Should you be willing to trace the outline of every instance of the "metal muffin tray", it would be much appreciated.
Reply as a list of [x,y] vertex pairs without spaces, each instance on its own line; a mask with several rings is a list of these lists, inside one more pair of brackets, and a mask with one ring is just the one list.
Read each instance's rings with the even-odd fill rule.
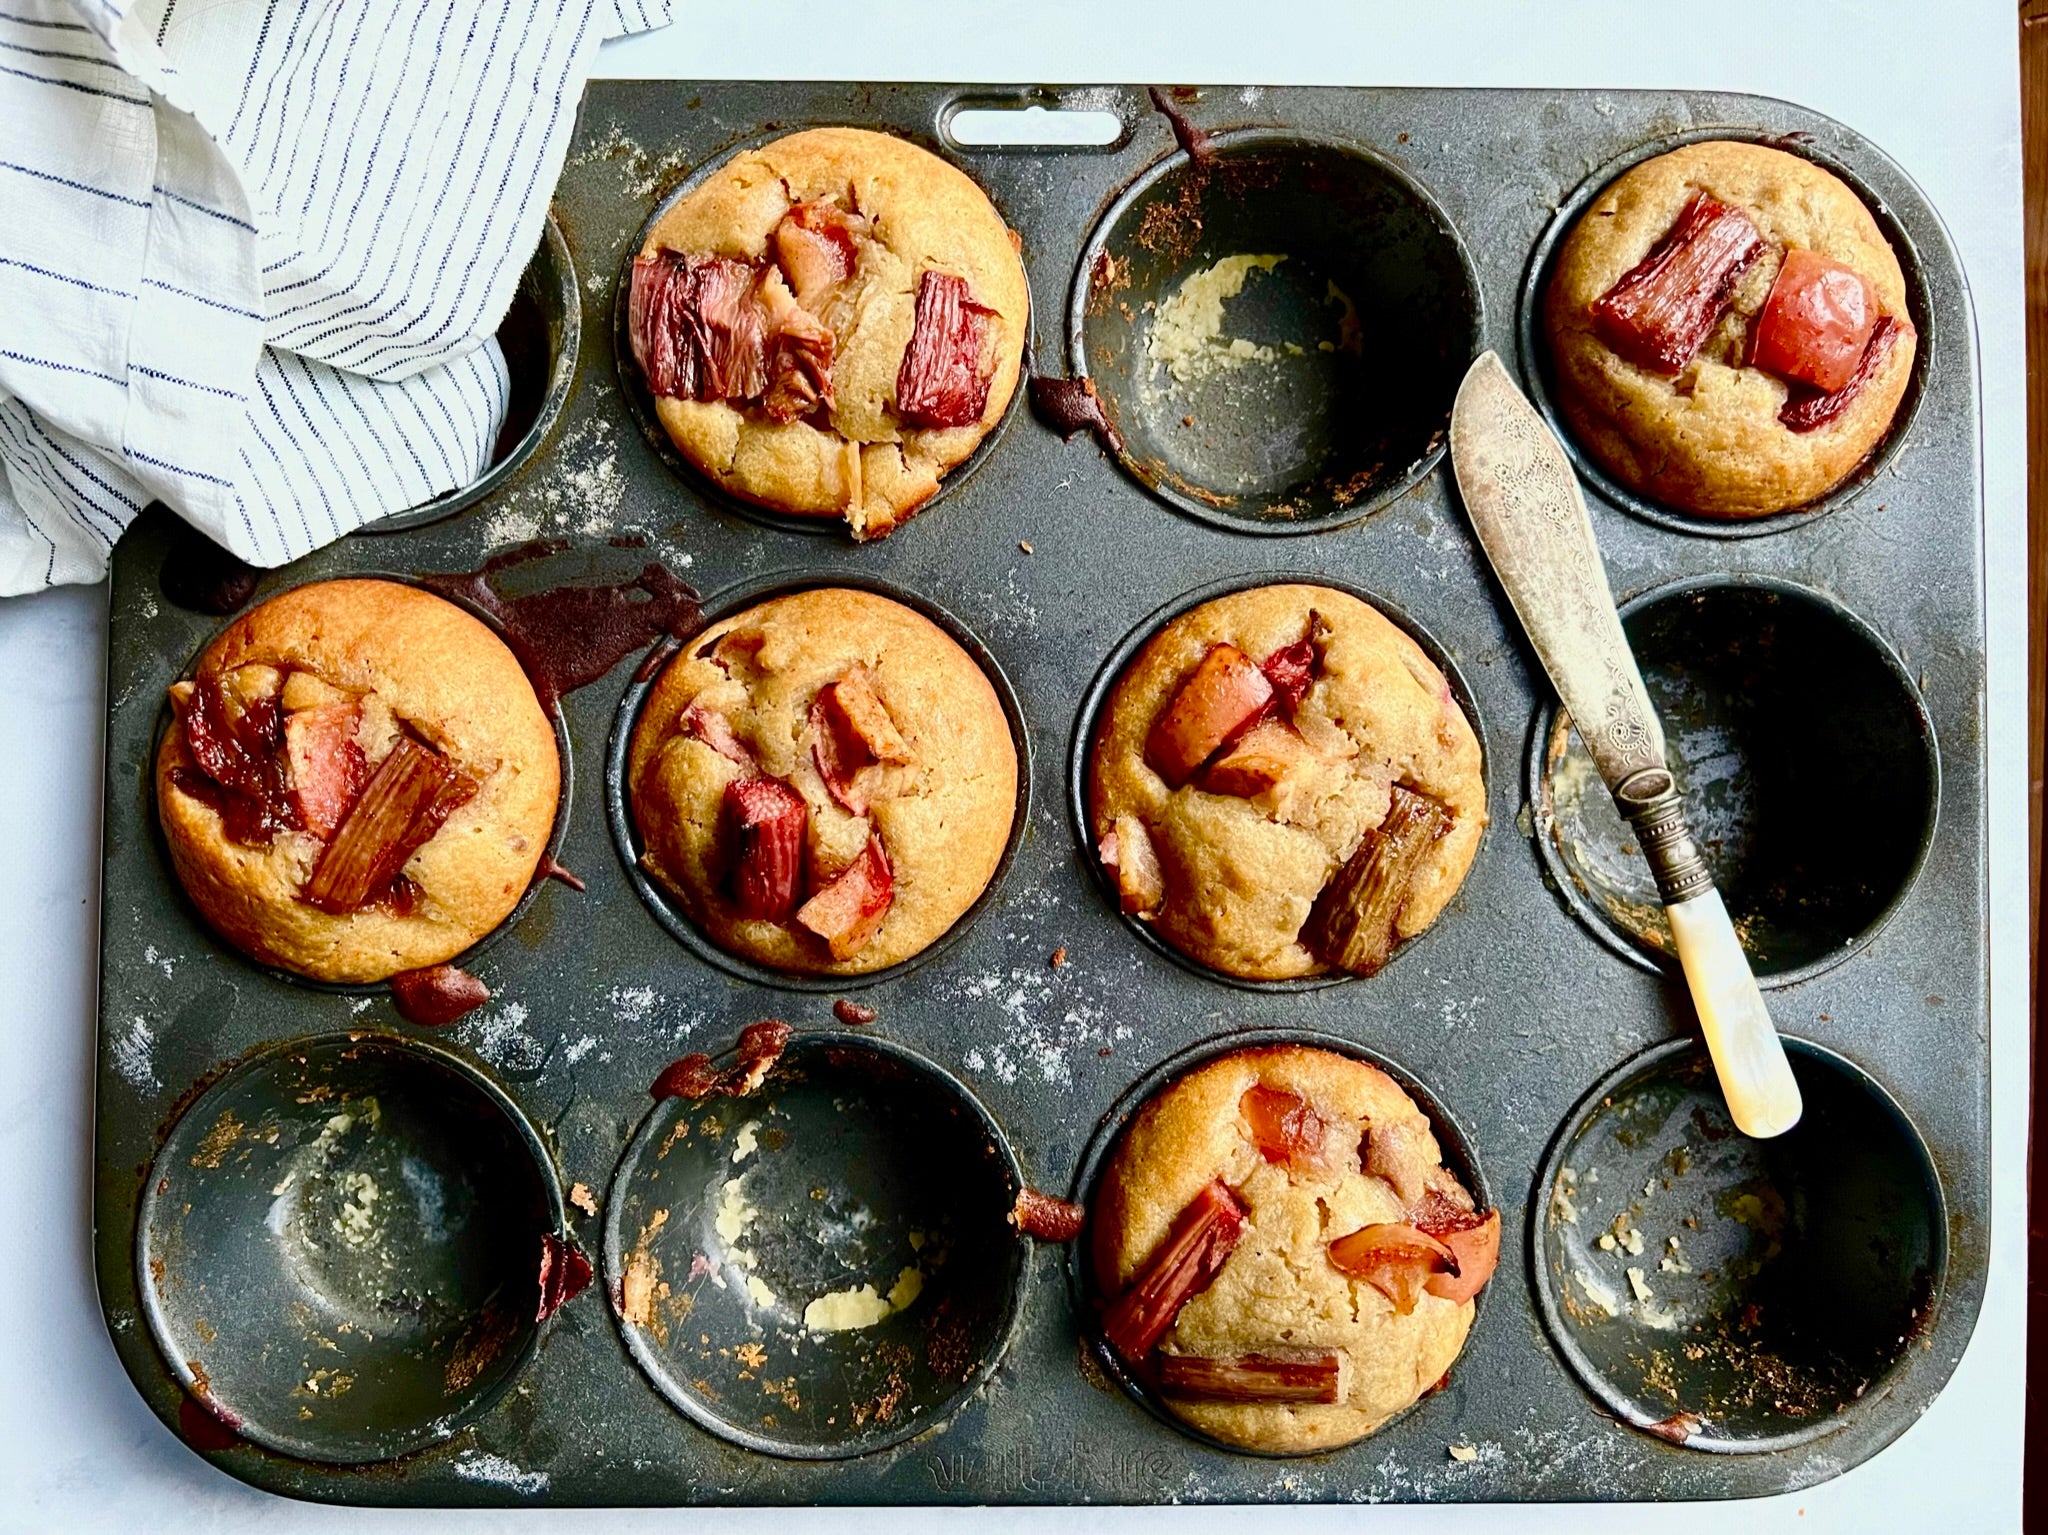
[[[150,1407],[225,1472],[293,1497],[405,1505],[1688,1499],[1773,1494],[1834,1477],[1904,1432],[1949,1379],[1978,1315],[1990,1238],[1980,473],[1976,349],[1967,283],[1938,217],[1902,170],[1852,130],[1797,106],[1747,96],[1642,92],[1214,88],[1173,97],[1217,151],[1198,174],[1144,89],[605,82],[591,86],[527,293],[531,423],[485,489],[263,575],[255,596],[342,574],[462,571],[537,538],[561,545],[501,577],[522,586],[625,579],[659,559],[719,606],[741,593],[848,578],[902,591],[949,617],[1013,697],[1028,750],[1021,835],[986,899],[926,961],[825,991],[716,961],[636,880],[616,749],[639,695],[630,661],[563,703],[567,764],[556,854],[588,890],[548,881],[467,961],[494,992],[486,1008],[439,1032],[404,1024],[386,988],[314,986],[256,967],[211,937],[177,887],[156,825],[149,769],[167,688],[226,620],[176,606],[162,581],[174,521],[145,515],[115,551],[107,738],[95,1224],[100,1296],[118,1353]],[[1594,523],[1738,917],[1748,920],[1812,1107],[1796,1135],[1764,1147],[1729,1134],[1634,867],[1469,534],[1432,422],[1474,349],[1492,345],[1546,398],[1530,308],[1561,222],[1630,160],[1702,135],[1766,139],[1844,173],[1883,221],[1908,269],[1923,361],[1892,437],[1845,491],[1808,513],[1729,527],[1642,506],[1591,474]],[[1224,1451],[1152,1414],[1096,1351],[1079,1251],[1031,1245],[1001,1223],[1017,1181],[1081,1198],[1144,1094],[1237,1036],[1333,1041],[1403,1072],[1504,1219],[1503,1260],[1448,1380],[1367,1442],[1290,1461]],[[617,346],[620,278],[656,205],[738,146],[826,122],[876,126],[929,146],[974,176],[1022,238],[1038,372],[1091,374],[1124,428],[1127,461],[1044,428],[1021,405],[921,515],[879,544],[735,507],[674,461]],[[1381,975],[1304,987],[1225,983],[1120,918],[1076,822],[1085,730],[1113,657],[1195,594],[1286,575],[1367,592],[1449,664],[1484,742],[1492,826],[1455,903]],[[688,1230],[737,1165],[705,1149],[715,1129],[772,1171],[751,1230],[763,1264],[816,1260],[805,1234],[849,1199],[927,1220],[950,1256],[932,1296],[869,1333],[808,1340],[709,1290],[686,1319]],[[1145,393],[1142,317],[1188,271],[1233,252],[1290,255],[1232,316],[1279,339],[1330,321],[1318,277],[1339,277],[1366,322],[1356,358],[1311,349],[1175,415]],[[344,1166],[381,1168],[413,1289],[398,1307],[346,1239],[352,1184],[325,1191],[335,1228],[280,1235],[278,1189]],[[652,1104],[647,1089],[666,1063],[773,1015],[798,1041],[755,1100]],[[1115,113],[1122,131],[1103,148],[960,148],[946,127],[960,107],[1040,105]],[[623,1281],[657,1207],[672,1211],[667,1338],[621,1322]],[[530,1255],[553,1232],[590,1255],[597,1282],[536,1328]],[[865,1028],[834,1018],[836,995],[876,1010]],[[663,1157],[684,1123],[697,1150]]]

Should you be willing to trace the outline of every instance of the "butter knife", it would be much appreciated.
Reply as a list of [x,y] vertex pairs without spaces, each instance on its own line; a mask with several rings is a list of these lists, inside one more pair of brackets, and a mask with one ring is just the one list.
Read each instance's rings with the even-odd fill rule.
[[1569,715],[1651,866],[1721,1087],[1737,1128],[1755,1139],[1783,1134],[1799,1121],[1802,1100],[1786,1056],[1709,869],[1685,821],[1682,800],[1667,764],[1664,736],[1621,626],[1579,483],[1556,437],[1491,350],[1471,364],[1450,417],[1450,450],[1456,481],[1482,546]]

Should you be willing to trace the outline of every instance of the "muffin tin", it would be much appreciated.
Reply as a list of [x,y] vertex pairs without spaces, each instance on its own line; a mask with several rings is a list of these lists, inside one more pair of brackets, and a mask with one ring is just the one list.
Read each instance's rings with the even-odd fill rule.
[[[1949,1378],[1976,1320],[1989,1245],[1981,528],[1975,335],[1965,279],[1937,216],[1902,171],[1853,131],[1797,106],[1752,97],[1644,92],[1210,88],[1179,103],[1222,156],[1204,180],[1140,89],[603,82],[591,85],[529,288],[547,350],[528,364],[535,421],[481,486],[263,577],[257,594],[342,574],[458,571],[542,537],[560,546],[501,575],[509,586],[625,580],[657,558],[720,604],[742,593],[839,578],[903,591],[967,631],[1029,747],[1022,831],[989,893],[936,954],[861,985],[875,1022],[848,1028],[824,991],[707,960],[624,863],[615,743],[637,700],[631,661],[562,705],[568,766],[555,855],[589,888],[546,881],[472,964],[495,993],[485,1009],[438,1033],[404,1025],[384,988],[313,988],[256,968],[210,937],[174,883],[156,827],[148,771],[166,689],[225,620],[175,607],[160,583],[173,521],[145,514],[113,560],[94,1235],[102,1302],[120,1357],[151,1408],[226,1472],[296,1497],[404,1505],[1671,1499],[1750,1496],[1812,1485],[1868,1457],[1911,1425]],[[1499,347],[1541,397],[1527,317],[1560,214],[1641,153],[1707,133],[1767,139],[1848,172],[1900,245],[1925,343],[1915,390],[1883,455],[1827,506],[1736,538],[1590,488],[1601,546],[1699,794],[1757,899],[1773,1011],[1809,1084],[1810,1122],[1782,1146],[1752,1148],[1717,1123],[1681,983],[1628,921],[1636,870],[1573,770],[1569,736],[1465,525],[1434,430],[1342,419],[1370,400],[1435,399],[1478,345]],[[1503,1262],[1449,1383],[1364,1444],[1283,1464],[1214,1447],[1153,1416],[1102,1368],[1075,1254],[1037,1249],[1001,1223],[1017,1182],[1082,1198],[1121,1125],[1170,1064],[1274,1036],[1337,1040],[1412,1079],[1504,1216]],[[736,146],[820,122],[898,131],[963,165],[1023,238],[1039,372],[1092,374],[1126,431],[1123,459],[1012,414],[923,515],[875,546],[731,506],[651,442],[615,341],[619,277],[659,201]],[[1306,572],[1365,593],[1442,649],[1484,740],[1493,825],[1461,893],[1412,953],[1374,978],[1307,987],[1233,987],[1134,935],[1103,891],[1070,801],[1085,709],[1110,658],[1202,593]],[[1143,305],[1224,254],[1293,256],[1381,320],[1357,355],[1274,368],[1268,397],[1241,371],[1210,435],[1140,402]],[[923,1299],[867,1332],[799,1336],[713,1291],[657,1334],[619,1322],[627,1268],[656,1208],[671,1212],[648,1243],[673,1282],[745,1169],[767,1167],[749,1249],[769,1289],[886,1280],[948,1221]],[[770,1015],[794,1024],[798,1041],[756,1099],[650,1103],[656,1073]],[[952,147],[943,126],[961,106],[1109,110],[1125,126],[1103,147]],[[321,1135],[358,1136],[374,1116],[391,1224],[359,1247],[361,1188],[285,1177]],[[593,1286],[535,1328],[531,1254],[544,1232],[572,1239],[598,1268]],[[1320,320],[1313,283],[1260,284],[1243,318],[1271,335]],[[1634,1265],[1656,1299],[1589,1310],[1580,1274],[1625,1291]],[[444,1101],[485,1127],[462,1135],[419,1105]],[[826,1223],[860,1209],[872,1235],[832,1237]]]

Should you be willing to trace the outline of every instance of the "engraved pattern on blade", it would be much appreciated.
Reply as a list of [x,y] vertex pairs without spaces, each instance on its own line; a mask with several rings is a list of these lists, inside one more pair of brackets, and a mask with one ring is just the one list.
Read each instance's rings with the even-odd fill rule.
[[1491,352],[1470,369],[1453,410],[1451,440],[1454,473],[1481,542],[1549,676],[1608,784],[1618,783],[1634,771],[1664,764],[1664,740],[1623,633],[1578,482],[1554,435]]

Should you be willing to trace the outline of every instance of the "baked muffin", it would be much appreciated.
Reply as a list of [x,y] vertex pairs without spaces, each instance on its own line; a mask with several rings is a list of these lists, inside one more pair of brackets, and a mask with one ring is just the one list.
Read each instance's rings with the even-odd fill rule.
[[784,512],[845,518],[857,538],[881,537],[918,509],[1000,419],[1017,385],[1030,302],[1017,241],[982,191],[964,174],[934,155],[889,135],[845,127],[801,131],[735,157],[669,210],[651,230],[633,267],[629,305],[630,344],[666,431],[687,459],[728,493]]
[[259,961],[329,982],[367,982],[452,959],[502,922],[529,886],[551,835],[561,786],[557,738],[519,662],[491,629],[459,607],[414,587],[378,580],[338,580],[305,585],[272,598],[235,621],[206,649],[192,677],[170,687],[175,720],[160,742],[156,766],[158,811],[175,871],[203,916],[225,939]]
[[1100,717],[1090,756],[1089,815],[1100,859],[1117,887],[1123,908],[1191,957],[1235,977],[1273,981],[1341,970],[1370,975],[1406,940],[1428,927],[1459,888],[1488,818],[1479,742],[1442,673],[1412,639],[1367,603],[1329,587],[1289,583],[1249,589],[1209,601],[1174,619],[1148,642],[1118,680]]
[[1562,244],[1545,292],[1543,316],[1560,410],[1579,442],[1625,486],[1667,506],[1712,517],[1754,518],[1806,505],[1836,487],[1884,438],[1910,381],[1917,342],[1899,261],[1862,199],[1833,174],[1796,155],[1748,142],[1696,143],[1641,163],[1622,175],[1587,209]]
[[1003,856],[1014,816],[1018,769],[1015,745],[997,694],[978,664],[930,620],[898,603],[865,591],[832,588],[778,597],[711,625],[668,665],[650,693],[632,738],[628,782],[644,865],[712,939],[733,954],[785,971],[852,975],[908,960],[946,932],[980,896]]
[[1267,1452],[1305,1452],[1341,1446],[1371,1433],[1442,1380],[1461,1350],[1475,1315],[1473,1299],[1497,1266],[1500,1224],[1445,1167],[1428,1120],[1400,1086],[1376,1067],[1327,1050],[1283,1046],[1244,1050],[1218,1058],[1182,1076],[1146,1104],[1123,1137],[1093,1202],[1091,1249],[1106,1341],[1174,1414],[1214,1439]]

